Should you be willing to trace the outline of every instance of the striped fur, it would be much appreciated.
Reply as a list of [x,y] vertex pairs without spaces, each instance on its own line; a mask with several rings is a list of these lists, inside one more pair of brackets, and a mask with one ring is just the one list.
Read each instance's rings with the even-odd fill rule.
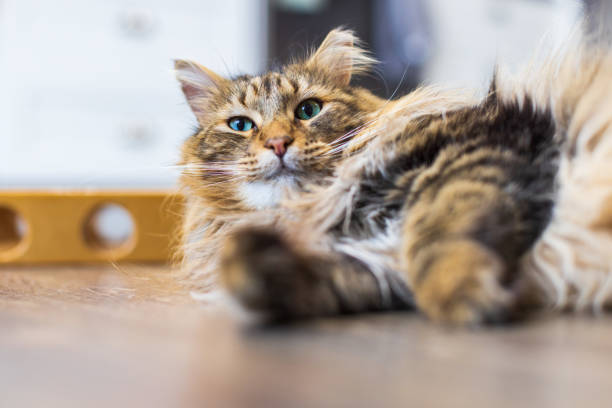
[[[609,300],[612,259],[605,250],[612,239],[612,181],[609,170],[612,137],[608,137],[612,64],[605,52],[588,51],[584,45],[549,59],[522,82],[512,82],[500,73],[494,78],[488,95],[480,100],[462,93],[423,88],[394,101],[383,101],[349,84],[350,78],[372,62],[348,31],[334,30],[310,58],[262,76],[222,79],[193,63],[177,62],[177,75],[201,127],[183,148],[183,181],[188,203],[183,231],[185,272],[197,291],[214,291],[219,284],[248,309],[279,317],[299,317],[414,307],[436,321],[460,324],[475,324],[504,320],[516,315],[526,303],[572,307],[603,306]],[[278,160],[262,147],[267,137],[283,134],[295,140],[287,174],[269,173]],[[323,101],[321,114],[304,124],[292,117],[296,105],[308,97]],[[247,114],[258,126],[247,136],[228,131],[227,118]],[[204,84],[205,90],[191,90],[192,84]],[[193,80],[193,67],[202,78]]]

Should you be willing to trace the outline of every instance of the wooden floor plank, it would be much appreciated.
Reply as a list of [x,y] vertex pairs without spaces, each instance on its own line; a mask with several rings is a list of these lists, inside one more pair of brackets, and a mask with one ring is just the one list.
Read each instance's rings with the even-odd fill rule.
[[545,407],[612,407],[612,320],[608,318],[569,317],[547,318],[517,326],[476,331],[447,329],[433,325],[411,312],[318,320],[288,327],[244,326],[220,312],[210,312],[191,300],[186,291],[175,283],[168,268],[148,266],[97,267],[3,267],[0,271],[0,407],[105,407],[112,406],[153,407],[374,407],[432,407],[441,406],[500,407],[534,406]]

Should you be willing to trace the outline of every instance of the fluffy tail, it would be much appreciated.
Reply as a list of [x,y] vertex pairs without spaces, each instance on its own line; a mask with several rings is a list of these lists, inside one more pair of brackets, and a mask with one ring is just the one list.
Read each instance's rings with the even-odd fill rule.
[[580,40],[576,42],[561,53],[548,59],[539,75],[532,75],[523,88],[506,87],[507,96],[520,98],[521,92],[528,93],[536,99],[538,106],[550,109],[554,117],[558,138],[562,144],[556,204],[550,223],[539,240],[525,258],[523,266],[527,276],[541,289],[548,304],[559,309],[591,309],[595,311],[612,306],[612,54],[608,46],[598,46],[596,42]]

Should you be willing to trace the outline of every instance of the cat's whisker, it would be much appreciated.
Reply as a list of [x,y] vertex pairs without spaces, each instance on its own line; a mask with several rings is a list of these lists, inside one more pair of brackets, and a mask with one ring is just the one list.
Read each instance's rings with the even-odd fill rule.
[[405,68],[398,84],[393,92],[387,100],[384,106],[385,106],[390,102],[392,101],[396,94],[399,90],[405,78],[409,68],[407,65],[406,68]]
[[335,146],[331,149],[324,153],[323,155],[333,155],[342,152],[345,148],[347,146],[351,143],[357,144],[361,143],[363,139],[368,140],[366,139],[372,136],[366,132],[362,132],[363,129],[372,124],[378,121],[377,120],[373,120],[358,129],[355,133],[362,133],[355,137],[351,138],[347,138],[343,141]]
[[208,162],[204,163],[190,163],[184,166],[182,170],[182,174],[205,175],[221,175],[236,176],[241,173],[241,169],[235,163],[221,162]]
[[333,145],[339,143],[340,143],[348,138],[352,137],[362,129],[372,123],[376,122],[379,119],[377,118],[374,119],[369,121],[353,129],[346,133],[329,143],[329,145]]
[[333,145],[341,143],[348,139],[352,138],[354,135],[360,133],[362,130],[379,121],[382,117],[378,116],[377,117],[371,120],[365,122],[359,126],[346,133],[342,136],[329,143],[329,145]]
[[202,185],[206,187],[206,188],[211,187],[222,185],[248,180],[248,176],[233,176],[229,177],[226,175],[215,175],[208,178],[201,178]]
[[233,168],[237,165],[235,163],[217,162],[207,162],[205,163],[197,163],[185,165],[185,168],[197,168],[208,167],[227,168]]
[[344,136],[329,144],[333,148],[328,151],[324,154],[334,154],[338,152],[343,150],[348,144],[356,140],[355,135],[358,135],[366,126],[371,124],[376,121],[371,121],[371,122],[363,126],[356,128],[352,131]]

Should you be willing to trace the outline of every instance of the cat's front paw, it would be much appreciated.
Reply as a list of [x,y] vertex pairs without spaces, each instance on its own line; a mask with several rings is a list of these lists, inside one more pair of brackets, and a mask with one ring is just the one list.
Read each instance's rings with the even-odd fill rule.
[[221,256],[220,280],[225,289],[247,309],[279,317],[303,317],[336,313],[339,308],[338,301],[326,280],[321,277],[312,261],[295,250],[275,231],[270,229],[253,228],[242,230],[234,234],[225,244]]
[[417,278],[415,289],[416,298],[420,309],[430,318],[436,321],[449,324],[473,326],[485,323],[496,323],[506,321],[513,315],[515,298],[512,292],[502,286],[501,281],[504,271],[504,265],[498,256],[483,246],[473,241],[464,240],[444,244],[432,253],[428,261],[422,262],[416,274]]

